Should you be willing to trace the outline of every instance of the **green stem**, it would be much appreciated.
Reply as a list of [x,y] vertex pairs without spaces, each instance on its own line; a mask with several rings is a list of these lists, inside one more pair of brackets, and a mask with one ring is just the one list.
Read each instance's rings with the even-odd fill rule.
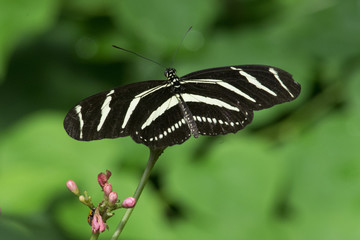
[[99,232],[95,233],[92,233],[91,238],[90,236],[90,240],[97,240],[99,235]]
[[[142,192],[150,176],[152,168],[153,168],[157,160],[163,151],[165,149],[154,149],[150,148],[150,154],[148,162],[145,170],[140,181],[136,190],[133,196],[136,200],[136,205]],[[111,239],[112,240],[117,240],[120,235],[125,226],[125,225],[130,217],[132,212],[135,208],[129,208],[125,213],[121,221],[117,227]]]

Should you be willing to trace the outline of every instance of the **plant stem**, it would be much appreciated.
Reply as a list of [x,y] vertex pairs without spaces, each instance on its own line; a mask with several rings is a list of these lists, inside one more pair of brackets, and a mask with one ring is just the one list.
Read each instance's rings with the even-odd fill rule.
[[97,240],[99,235],[99,232],[95,233],[92,233],[91,238],[90,236],[90,240]]
[[[136,190],[133,196],[136,200],[136,205],[142,192],[150,176],[152,168],[153,168],[157,160],[161,154],[163,152],[164,148],[160,149],[154,149],[150,148],[150,154],[146,168],[144,172]],[[129,208],[125,213],[121,221],[117,227],[111,239],[112,240],[117,240],[120,235],[124,227],[131,215],[131,214],[135,207],[134,205],[134,208]]]

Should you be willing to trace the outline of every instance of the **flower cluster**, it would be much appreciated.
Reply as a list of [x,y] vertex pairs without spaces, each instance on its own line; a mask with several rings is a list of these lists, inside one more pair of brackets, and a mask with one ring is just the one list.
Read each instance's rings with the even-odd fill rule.
[[113,211],[120,208],[133,208],[136,203],[136,199],[132,197],[127,198],[121,202],[118,199],[118,195],[114,190],[113,192],[112,186],[108,181],[111,175],[110,171],[106,169],[106,173],[102,173],[98,174],[98,182],[104,193],[104,199],[95,207],[92,202],[92,198],[88,194],[86,190],[81,194],[75,182],[71,180],[67,181],[66,185],[69,190],[74,194],[79,197],[80,202],[88,206],[91,210],[88,219],[89,223],[92,227],[92,232],[95,233],[103,232],[107,228],[106,221],[114,215]]

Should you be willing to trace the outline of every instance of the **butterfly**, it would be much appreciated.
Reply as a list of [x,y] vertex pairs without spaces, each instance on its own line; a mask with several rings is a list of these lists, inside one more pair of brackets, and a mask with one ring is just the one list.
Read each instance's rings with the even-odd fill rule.
[[268,108],[281,103],[292,101],[299,96],[301,89],[300,84],[294,81],[291,74],[279,68],[265,65],[236,65],[223,67],[211,68],[190,73],[182,77],[178,77],[174,68],[167,68],[164,74],[167,80],[158,80],[139,82],[119,87],[93,95],[81,101],[70,110],[64,119],[64,127],[69,136],[77,140],[84,141],[131,136],[134,141],[155,149],[162,148],[185,142],[192,134],[195,138],[200,135],[213,136],[234,133],[242,129],[252,122],[254,111]]

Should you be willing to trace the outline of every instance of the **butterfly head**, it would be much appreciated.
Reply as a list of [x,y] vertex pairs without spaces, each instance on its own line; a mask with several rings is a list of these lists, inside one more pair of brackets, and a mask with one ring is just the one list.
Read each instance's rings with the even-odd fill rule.
[[176,70],[173,68],[167,68],[164,73],[165,77],[169,80],[174,80],[172,79],[178,78],[176,74]]

